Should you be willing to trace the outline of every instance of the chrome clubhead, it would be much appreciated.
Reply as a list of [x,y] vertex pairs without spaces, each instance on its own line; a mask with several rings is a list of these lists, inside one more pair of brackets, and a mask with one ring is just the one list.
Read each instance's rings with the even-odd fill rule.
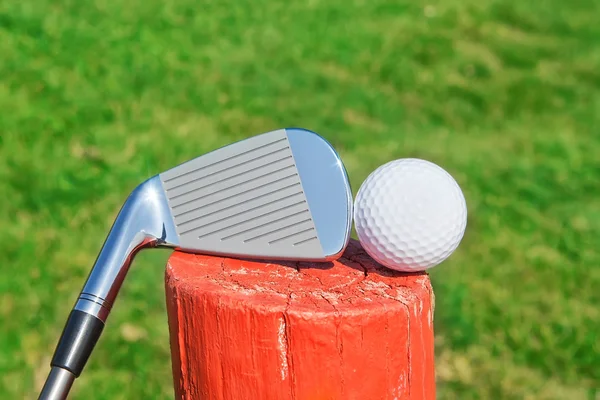
[[176,167],[159,175],[170,209],[178,239],[174,246],[187,251],[247,257],[324,261],[339,257],[349,240],[351,225],[352,197],[345,170],[338,156],[330,145],[317,135],[301,129],[286,129],[263,134],[225,147]]
[[151,247],[166,247],[188,252],[247,258],[310,261],[327,261],[340,257],[349,242],[352,220],[352,193],[344,166],[335,150],[321,136],[303,129],[294,128],[274,131],[242,140],[191,160],[145,181],[132,192],[118,215],[66,325],[52,361],[52,370],[39,399],[65,399],[74,380],[81,372],[99,337],[135,254],[141,249]]

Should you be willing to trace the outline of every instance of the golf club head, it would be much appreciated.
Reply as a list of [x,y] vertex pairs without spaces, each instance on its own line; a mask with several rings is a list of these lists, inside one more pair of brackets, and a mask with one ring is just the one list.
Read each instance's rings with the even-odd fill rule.
[[127,199],[116,219],[69,318],[51,364],[53,369],[39,398],[64,398],[73,381],[81,372],[99,337],[134,256],[139,250],[149,247],[166,247],[188,252],[244,258],[309,261],[327,261],[340,257],[349,242],[352,223],[352,193],[344,166],[335,150],[319,135],[304,129],[293,128],[273,131],[245,139],[205,154],[153,177],[139,185]]
[[338,258],[348,243],[351,228],[352,196],[345,169],[334,149],[320,136],[302,129],[284,129],[260,135],[229,145],[176,167],[159,175],[166,196],[177,237],[172,245],[181,250],[238,257],[254,257],[269,259],[324,261]]

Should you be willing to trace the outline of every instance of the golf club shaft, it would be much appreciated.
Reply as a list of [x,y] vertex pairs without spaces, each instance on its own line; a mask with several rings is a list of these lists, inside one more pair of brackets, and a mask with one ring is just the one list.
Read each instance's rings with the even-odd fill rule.
[[70,371],[57,367],[53,367],[39,396],[39,400],[62,400],[66,399],[76,377]]

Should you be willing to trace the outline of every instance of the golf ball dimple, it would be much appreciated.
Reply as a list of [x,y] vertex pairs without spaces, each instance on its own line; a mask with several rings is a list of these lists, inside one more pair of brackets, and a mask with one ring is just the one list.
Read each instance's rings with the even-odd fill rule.
[[354,214],[355,228],[361,245],[370,256],[382,265],[398,271],[420,271],[436,266],[450,256],[458,246],[464,234],[467,221],[467,211],[465,199],[459,186],[449,173],[435,164],[421,159],[408,158],[391,161],[383,165],[370,174],[361,186],[355,199]]

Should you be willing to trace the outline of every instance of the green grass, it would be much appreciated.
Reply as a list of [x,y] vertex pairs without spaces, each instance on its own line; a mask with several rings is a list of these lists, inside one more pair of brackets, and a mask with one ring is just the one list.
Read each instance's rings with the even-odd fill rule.
[[[319,132],[337,147],[348,169],[355,192],[371,170],[393,158],[418,157],[436,162],[454,175],[463,188],[469,207],[468,231],[457,253],[431,273],[436,293],[436,329],[438,390],[440,399],[596,399],[600,392],[600,163],[600,3],[592,0],[429,1],[343,0],[290,2],[220,1],[23,0],[0,3],[0,238],[4,245],[0,255],[0,398],[36,398],[61,328],[115,216],[129,191],[140,181],[185,160],[246,136],[288,126],[302,126]],[[73,390],[73,399],[173,398],[163,282],[167,252],[154,252],[137,258],[95,353]]]

